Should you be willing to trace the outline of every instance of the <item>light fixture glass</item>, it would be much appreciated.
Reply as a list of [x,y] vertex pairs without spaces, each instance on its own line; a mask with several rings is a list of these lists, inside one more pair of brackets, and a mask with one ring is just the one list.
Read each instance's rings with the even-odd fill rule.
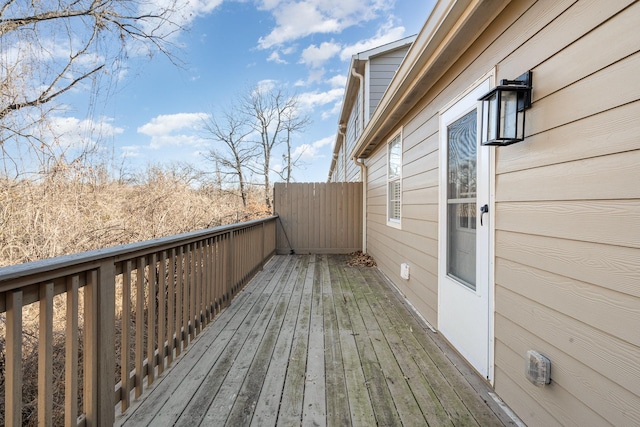
[[509,145],[524,140],[525,110],[531,106],[532,72],[529,71],[515,80],[502,80],[500,85],[494,88],[479,99],[482,103],[481,114],[481,144],[502,146]]

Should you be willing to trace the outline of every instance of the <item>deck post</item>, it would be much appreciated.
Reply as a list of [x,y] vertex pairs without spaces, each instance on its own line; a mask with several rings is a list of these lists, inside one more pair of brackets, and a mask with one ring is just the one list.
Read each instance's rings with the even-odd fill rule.
[[115,370],[115,268],[113,258],[108,258],[101,262],[98,270],[90,273],[85,291],[85,410],[87,426],[112,426],[115,418],[115,396],[114,392],[115,384],[114,374]]
[[5,425],[11,427],[18,427],[22,426],[22,384],[23,380],[22,371],[22,318],[23,294],[21,290],[7,293],[6,304],[7,304],[6,319],[6,354],[5,387]]

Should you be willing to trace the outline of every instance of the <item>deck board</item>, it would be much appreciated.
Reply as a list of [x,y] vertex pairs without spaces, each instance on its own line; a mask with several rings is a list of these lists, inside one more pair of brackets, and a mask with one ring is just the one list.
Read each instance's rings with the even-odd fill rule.
[[231,303],[176,360],[124,414],[117,417],[116,425],[139,426],[149,425],[220,426],[326,425],[330,426],[369,425],[491,426],[508,424],[506,416],[482,394],[491,390],[480,380],[452,363],[456,356],[438,335],[429,331],[407,307],[386,279],[374,268],[346,266],[346,256],[320,255],[275,256]]

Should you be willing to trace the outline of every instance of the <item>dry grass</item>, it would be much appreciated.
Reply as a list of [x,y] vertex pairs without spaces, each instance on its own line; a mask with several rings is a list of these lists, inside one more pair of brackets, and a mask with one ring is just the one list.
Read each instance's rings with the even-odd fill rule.
[[[87,168],[80,169],[69,166],[61,168],[39,180],[12,180],[0,178],[0,267],[68,254],[134,242],[268,216],[270,212],[258,200],[262,201],[261,188],[250,192],[249,204],[245,209],[237,192],[226,190],[214,185],[194,187],[191,176],[155,168],[149,169],[144,176],[132,184],[119,182],[106,178],[104,173]],[[37,362],[38,306],[33,304],[24,308],[23,321],[23,377],[23,425],[35,425],[37,421]],[[55,424],[62,422],[64,402],[64,320],[66,315],[64,295],[56,297],[54,320],[54,381],[56,392],[54,398]],[[4,425],[5,316],[0,313],[0,425]]]
[[256,200],[261,200],[256,190],[247,209],[243,209],[239,195],[235,192],[212,187],[193,188],[189,178],[156,169],[149,171],[143,182],[132,185],[63,173],[54,174],[36,182],[29,180],[0,180],[0,266],[3,266],[144,240],[241,221],[269,214]]

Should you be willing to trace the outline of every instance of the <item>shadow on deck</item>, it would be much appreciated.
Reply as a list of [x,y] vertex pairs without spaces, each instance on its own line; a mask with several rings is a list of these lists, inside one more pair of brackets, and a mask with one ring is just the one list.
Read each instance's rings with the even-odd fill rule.
[[402,299],[377,269],[347,266],[345,256],[294,256],[275,256],[266,266],[181,356],[125,414],[116,416],[117,425],[186,425],[190,426],[289,425],[369,426],[376,425],[489,426],[510,424],[510,420],[489,396],[490,389],[448,347],[438,335],[432,332],[407,308]]

